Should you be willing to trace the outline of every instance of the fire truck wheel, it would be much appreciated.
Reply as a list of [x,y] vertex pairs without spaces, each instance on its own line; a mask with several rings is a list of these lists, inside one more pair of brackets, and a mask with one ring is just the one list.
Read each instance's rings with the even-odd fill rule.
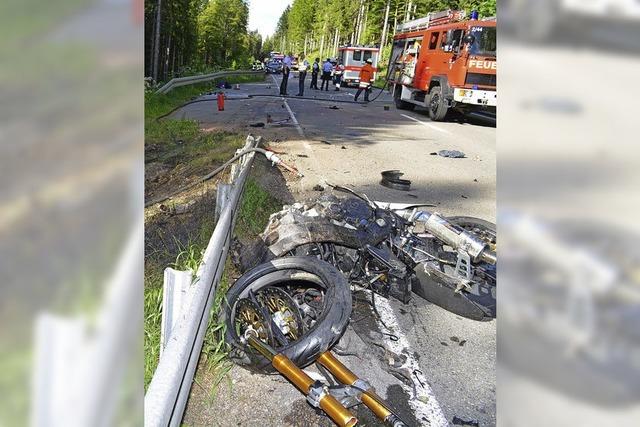
[[430,89],[429,95],[429,104],[428,108],[429,116],[433,121],[443,121],[448,111],[448,109],[445,100],[442,94],[442,90],[440,86],[435,86]]
[[415,106],[414,104],[401,100],[401,96],[402,86],[397,86],[394,93],[394,99],[396,108],[402,110],[413,110]]

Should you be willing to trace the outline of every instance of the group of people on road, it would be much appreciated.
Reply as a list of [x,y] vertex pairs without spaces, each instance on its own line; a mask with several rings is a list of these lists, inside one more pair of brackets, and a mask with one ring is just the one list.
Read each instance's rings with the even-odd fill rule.
[[[305,80],[309,69],[311,69],[311,78],[310,89],[328,91],[332,81],[335,87],[334,91],[339,91],[342,83],[342,78],[345,68],[341,61],[337,60],[335,64],[328,57],[324,63],[320,64],[320,58],[316,58],[311,66],[302,53],[298,60],[299,82],[299,86],[297,96],[304,96]],[[374,78],[374,72],[371,59],[367,59],[365,65],[361,68],[359,76],[359,85],[355,97],[355,101],[357,101],[362,92],[365,91],[364,101],[369,103],[369,96]],[[293,63],[293,55],[289,54],[283,59],[282,80],[280,87],[280,95],[288,95],[287,90],[289,78]],[[320,89],[318,87],[318,78],[320,76],[322,81]]]

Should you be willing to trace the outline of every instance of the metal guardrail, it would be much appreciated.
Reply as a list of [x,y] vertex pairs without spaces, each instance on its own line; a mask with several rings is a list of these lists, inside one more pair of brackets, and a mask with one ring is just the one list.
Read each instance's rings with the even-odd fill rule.
[[237,70],[235,71],[222,71],[209,74],[193,76],[174,78],[165,84],[156,91],[157,94],[165,94],[177,87],[209,81],[222,77],[241,75],[257,75],[264,74],[264,71],[260,70]]
[[[163,319],[163,350],[156,370],[145,396],[144,407],[144,426],[149,427],[180,426],[201,350],[205,333],[208,325],[210,312],[219,281],[222,275],[235,223],[236,216],[246,180],[255,156],[255,151],[246,155],[232,168],[230,188],[226,186],[217,202],[224,201],[218,220],[194,280],[189,283],[180,285],[181,280],[165,280],[165,291],[168,295],[163,300],[163,317],[165,313],[172,318]],[[249,135],[245,146],[241,151],[258,146],[261,138],[255,139]],[[170,308],[164,304],[171,304],[176,301],[171,295],[176,295],[175,285],[180,287],[179,307],[174,306]],[[172,274],[168,268],[164,277]]]

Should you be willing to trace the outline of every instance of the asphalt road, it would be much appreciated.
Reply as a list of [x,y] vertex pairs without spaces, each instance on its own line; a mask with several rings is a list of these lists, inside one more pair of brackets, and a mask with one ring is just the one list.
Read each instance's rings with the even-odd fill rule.
[[[399,202],[427,202],[437,205],[433,210],[449,215],[469,215],[495,221],[496,174],[495,127],[460,121],[432,123],[425,111],[397,111],[386,91],[374,102],[365,105],[338,101],[352,101],[355,89],[324,92],[305,90],[306,99],[277,97],[280,76],[269,76],[264,83],[247,84],[229,91],[224,113],[216,111],[214,102],[195,103],[175,112],[173,117],[197,119],[203,129],[223,129],[262,135],[271,148],[284,153],[282,157],[304,173],[303,179],[288,179],[288,191],[293,199],[299,200],[319,194],[313,187],[327,183],[346,185],[369,195],[372,199]],[[353,327],[339,345],[356,355],[342,358],[347,365],[370,380],[380,394],[391,402],[410,423],[420,425],[448,425],[456,417],[485,426],[495,425],[496,322],[476,322],[461,318],[416,297],[406,306],[396,301],[377,301],[385,322],[400,339],[394,342],[379,332],[389,332],[372,318]],[[327,425],[325,420],[316,416],[293,387],[277,378],[252,375],[238,368],[233,368],[228,385],[220,387],[214,400],[209,397],[206,377],[193,389],[184,422],[189,425],[317,425]],[[388,189],[379,184],[381,170],[400,169],[413,183],[409,192]],[[463,159],[446,158],[429,154],[443,149],[458,150],[467,154]],[[298,79],[289,80],[289,94],[297,93]],[[366,410],[357,412],[368,425],[377,425],[367,418]],[[250,127],[261,122],[264,127]],[[250,97],[259,94],[272,96]],[[267,115],[274,121],[268,124]]]

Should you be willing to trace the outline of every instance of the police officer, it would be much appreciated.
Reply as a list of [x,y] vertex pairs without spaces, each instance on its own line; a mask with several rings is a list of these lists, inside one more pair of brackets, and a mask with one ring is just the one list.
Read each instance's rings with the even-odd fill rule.
[[[321,89],[319,90],[323,90],[328,91],[329,85],[329,83],[331,79],[331,75],[333,67],[330,58],[327,58],[322,67],[322,80]],[[326,88],[325,90],[325,86],[326,84]]]
[[309,63],[303,54],[301,54],[298,62],[299,78],[299,90],[297,96],[304,96],[304,85],[307,73],[307,69],[309,68]]
[[312,70],[311,83],[310,88],[313,89],[318,90],[317,84],[319,71],[320,71],[320,66],[319,61],[320,63],[320,58],[316,58],[313,64],[312,65]]
[[288,81],[292,65],[292,56],[291,52],[290,54],[286,56],[283,60],[282,81],[280,87],[280,95],[288,95],[287,90],[288,85]]

